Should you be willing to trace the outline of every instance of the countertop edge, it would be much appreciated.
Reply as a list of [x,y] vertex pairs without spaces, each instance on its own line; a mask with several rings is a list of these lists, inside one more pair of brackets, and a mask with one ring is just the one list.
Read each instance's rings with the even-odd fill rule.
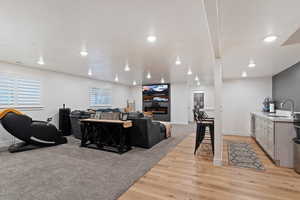
[[265,113],[257,111],[258,112],[250,112],[250,113],[258,116],[263,117],[270,120],[274,122],[292,123],[299,123],[300,121],[300,120],[290,119],[292,118],[288,118],[272,117],[266,115],[271,113]]

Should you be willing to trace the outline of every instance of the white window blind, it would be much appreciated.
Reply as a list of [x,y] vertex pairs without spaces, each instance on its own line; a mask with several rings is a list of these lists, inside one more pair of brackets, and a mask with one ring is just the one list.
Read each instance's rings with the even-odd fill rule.
[[89,100],[90,106],[108,106],[112,105],[112,92],[110,88],[94,88],[94,87],[89,89]]
[[17,99],[16,105],[21,106],[41,105],[41,94],[40,81],[35,80],[23,79],[17,79],[17,96],[16,101]]
[[8,106],[13,106],[15,101],[15,91],[14,93],[15,87],[15,81],[11,78],[7,77],[3,75],[0,75],[0,105],[1,107]]
[[26,79],[15,77],[4,75],[0,75],[0,107],[29,107],[40,106],[41,104],[41,84],[39,80]]

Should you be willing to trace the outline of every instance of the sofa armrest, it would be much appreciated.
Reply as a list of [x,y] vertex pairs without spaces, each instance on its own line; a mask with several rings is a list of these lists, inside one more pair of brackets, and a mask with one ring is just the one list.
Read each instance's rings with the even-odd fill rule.
[[165,138],[161,135],[164,134],[161,132],[160,123],[158,122],[152,122],[152,120],[148,118],[141,118],[139,119],[134,119],[133,122],[133,126],[131,129],[131,135],[130,133],[132,145],[137,146],[139,146],[145,148],[150,148]]
[[160,123],[158,122],[151,122],[150,124],[152,125],[148,126],[148,136],[147,134],[148,138],[148,146],[151,147],[158,143],[162,140],[160,125]]
[[152,120],[152,126],[159,126],[160,128],[160,122],[153,122]]

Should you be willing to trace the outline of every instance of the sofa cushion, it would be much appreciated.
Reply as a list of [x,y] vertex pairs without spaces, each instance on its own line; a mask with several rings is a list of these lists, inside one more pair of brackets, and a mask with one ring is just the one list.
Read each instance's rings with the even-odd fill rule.
[[129,113],[128,114],[128,120],[139,119],[144,117],[143,113],[137,112],[131,112]]
[[120,112],[102,112],[100,115],[100,119],[115,120],[119,120],[120,118]]
[[122,111],[118,108],[113,108],[115,109],[109,108],[100,108],[102,109],[97,109],[96,112],[120,112]]

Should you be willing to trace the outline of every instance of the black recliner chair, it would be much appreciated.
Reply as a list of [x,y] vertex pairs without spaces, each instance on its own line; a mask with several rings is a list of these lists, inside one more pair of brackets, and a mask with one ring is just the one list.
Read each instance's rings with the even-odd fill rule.
[[8,150],[13,153],[23,151],[30,150],[38,148],[45,147],[62,144],[67,143],[67,139],[58,131],[56,127],[48,122],[40,121],[34,121],[29,117],[25,115],[17,114],[12,112],[8,112],[1,120],[1,123],[6,130],[15,137],[25,142],[15,144],[10,146]]
[[128,119],[133,121],[133,127],[131,127],[130,133],[130,137],[131,145],[146,148],[150,148],[161,141],[165,139],[165,133],[161,128],[161,124],[158,122],[153,122],[152,119],[145,117],[142,116],[142,114],[135,114],[131,113],[133,114],[129,114]]

